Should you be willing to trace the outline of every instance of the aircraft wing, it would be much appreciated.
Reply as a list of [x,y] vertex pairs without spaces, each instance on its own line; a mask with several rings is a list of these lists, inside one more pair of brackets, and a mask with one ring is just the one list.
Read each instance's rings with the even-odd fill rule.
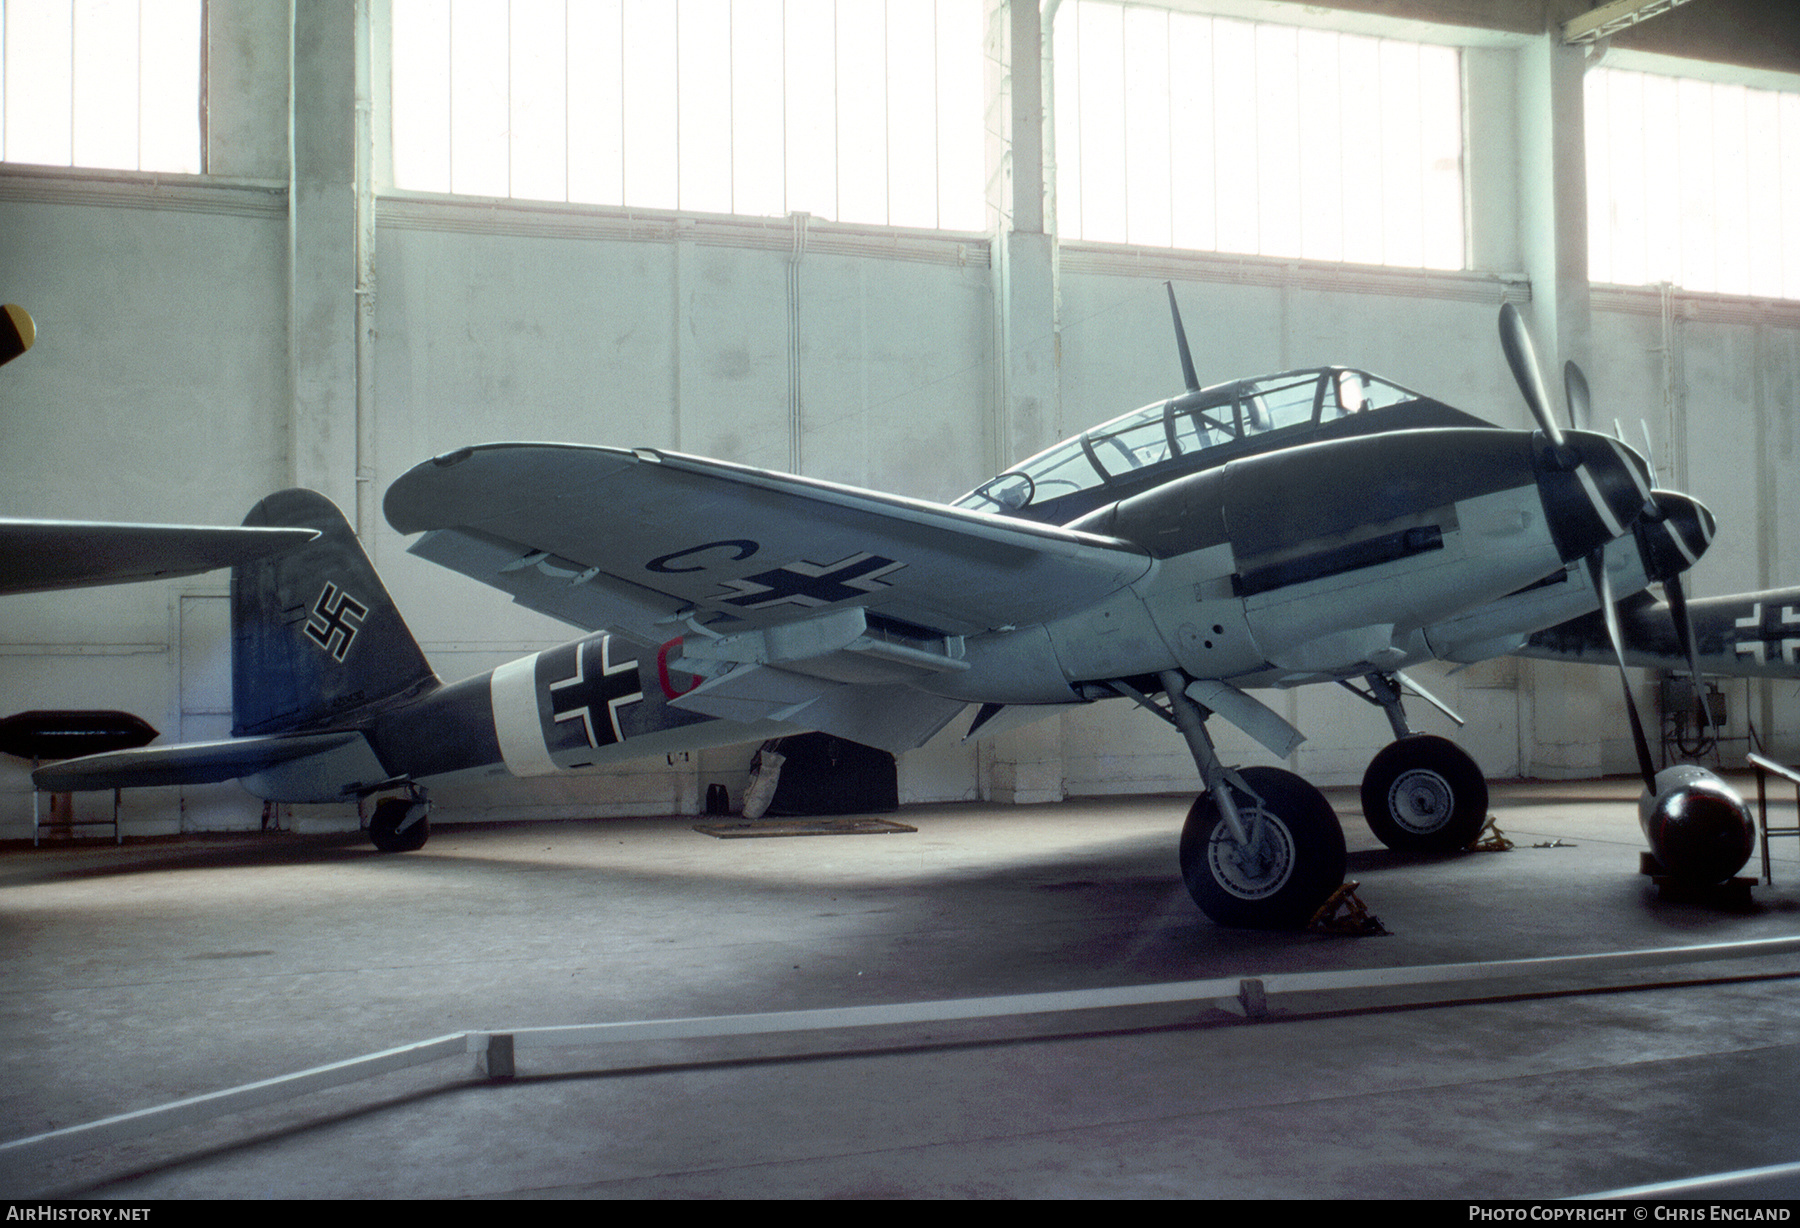
[[1120,540],[673,453],[552,444],[500,443],[459,450],[414,467],[391,486],[384,502],[388,519],[400,533],[426,533],[410,551],[511,594],[516,602],[587,630],[618,629],[657,643],[678,635],[687,616],[722,632],[764,629],[855,606],[904,633],[952,636],[1033,623],[1099,599],[1145,574],[1153,562],[1140,548]]
[[[1688,600],[1698,662],[1703,673],[1728,676],[1800,678],[1800,587]],[[1620,627],[1627,665],[1686,674],[1689,662],[1676,630],[1671,607],[1643,592],[1619,604]],[[1595,612],[1534,633],[1514,655],[1537,658],[1612,665],[1612,646],[1601,613]]]
[[183,526],[116,523],[0,519],[0,593],[23,593],[171,578],[228,567],[296,546],[319,535],[311,529]]

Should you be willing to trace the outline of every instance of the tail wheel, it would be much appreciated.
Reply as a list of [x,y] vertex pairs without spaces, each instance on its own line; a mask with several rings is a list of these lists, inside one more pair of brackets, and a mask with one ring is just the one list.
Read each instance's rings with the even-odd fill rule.
[[1262,800],[1237,795],[1239,814],[1250,836],[1249,847],[1240,846],[1210,793],[1201,795],[1190,810],[1181,839],[1180,860],[1187,889],[1203,912],[1217,924],[1247,928],[1295,928],[1304,924],[1343,882],[1346,864],[1345,841],[1336,815],[1320,791],[1294,774],[1267,766],[1243,769],[1241,778]]
[[416,851],[426,843],[430,832],[428,815],[422,815],[402,832],[400,826],[414,805],[423,807],[424,803],[397,797],[378,802],[368,828],[371,841],[379,851],[390,853]]
[[1394,741],[1373,758],[1364,776],[1360,794],[1365,816],[1374,835],[1392,850],[1410,852],[1448,852],[1460,850],[1476,839],[1485,823],[1489,798],[1486,781],[1474,760],[1452,741],[1432,735],[1415,735]]

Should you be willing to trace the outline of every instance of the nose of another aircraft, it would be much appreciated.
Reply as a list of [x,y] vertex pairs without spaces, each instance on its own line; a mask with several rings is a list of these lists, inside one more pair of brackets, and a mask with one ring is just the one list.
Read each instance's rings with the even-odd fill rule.
[[1573,561],[1630,532],[1652,504],[1652,485],[1648,465],[1638,453],[1616,439],[1593,432],[1565,432],[1565,445],[1559,449],[1540,434],[1534,442],[1534,461],[1539,487],[1552,535],[1564,560]]
[[1639,533],[1645,559],[1646,572],[1652,580],[1662,581],[1684,572],[1694,565],[1709,546],[1716,529],[1716,521],[1708,508],[1697,500],[1677,492],[1658,490],[1653,495],[1656,515],[1647,514]]

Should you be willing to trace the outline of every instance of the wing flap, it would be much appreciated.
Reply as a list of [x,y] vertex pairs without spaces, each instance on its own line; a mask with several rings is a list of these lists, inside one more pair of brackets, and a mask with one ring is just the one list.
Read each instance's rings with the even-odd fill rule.
[[1141,549],[1119,540],[671,453],[545,444],[494,444],[462,450],[417,466],[394,483],[385,500],[387,519],[402,533],[427,532],[412,551],[510,593],[517,602],[586,629],[617,628],[662,641],[679,632],[677,616],[693,615],[721,632],[778,625],[853,605],[927,636],[975,634],[1000,626],[1035,623],[1119,589],[1146,573],[1152,562]]
[[506,592],[517,604],[589,631],[607,629],[626,633],[655,644],[679,632],[671,629],[672,615],[678,606],[669,596],[603,573],[549,556],[533,558],[538,553],[527,542],[504,539],[481,529],[442,529],[429,531],[410,547],[408,552]]
[[784,721],[796,718],[820,698],[841,685],[829,680],[817,679],[762,665],[741,665],[670,701],[671,707],[746,724],[765,719]]

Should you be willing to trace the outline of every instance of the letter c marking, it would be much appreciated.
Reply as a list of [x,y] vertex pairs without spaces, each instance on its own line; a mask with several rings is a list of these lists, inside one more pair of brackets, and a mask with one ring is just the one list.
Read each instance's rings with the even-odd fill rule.
[[674,561],[709,550],[725,548],[734,549],[735,553],[730,561],[740,561],[751,556],[761,548],[758,542],[744,539],[728,539],[708,543],[657,557],[646,564],[646,570],[663,574],[679,574],[705,570],[705,565],[674,567],[668,565]]

